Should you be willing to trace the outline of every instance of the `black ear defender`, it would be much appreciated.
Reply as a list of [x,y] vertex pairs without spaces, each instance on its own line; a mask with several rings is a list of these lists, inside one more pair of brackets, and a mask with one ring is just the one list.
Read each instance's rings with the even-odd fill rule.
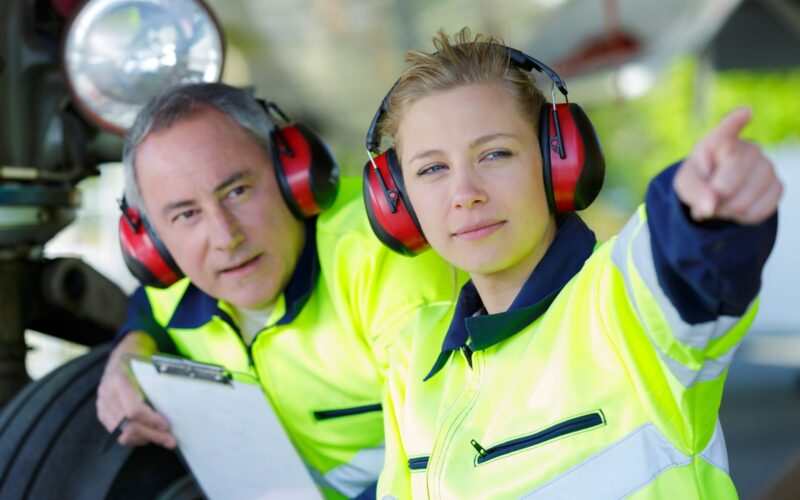
[[[542,157],[545,192],[551,212],[555,214],[585,209],[597,198],[604,180],[605,161],[598,137],[587,115],[578,104],[568,102],[566,85],[558,74],[540,61],[516,49],[503,47],[511,62],[526,72],[537,71],[548,76],[567,102],[556,104],[554,89],[551,89],[551,102],[541,105],[539,126],[539,145]],[[396,81],[381,103],[372,120],[366,136],[366,148],[370,157],[363,170],[363,195],[370,224],[378,239],[395,251],[408,255],[415,255],[427,249],[428,245],[415,214],[405,194],[400,166],[394,147],[381,153],[381,137],[378,133],[379,125],[388,110],[389,97],[397,84]]]
[[[323,141],[307,127],[299,123],[293,124],[275,103],[258,100],[272,122],[276,118],[286,125],[280,128],[276,126],[270,137],[273,165],[282,196],[294,215],[301,219],[313,217],[332,205],[337,195],[339,183],[339,169],[334,157]],[[119,239],[124,261],[132,274],[144,285],[159,288],[168,287],[184,276],[144,215],[137,209],[128,205],[124,197],[120,203],[122,213],[119,222]]]

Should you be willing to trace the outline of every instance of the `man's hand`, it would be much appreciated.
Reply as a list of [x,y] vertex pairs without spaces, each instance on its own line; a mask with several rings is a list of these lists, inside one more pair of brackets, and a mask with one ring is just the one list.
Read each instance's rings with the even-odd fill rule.
[[742,224],[757,225],[775,213],[783,189],[771,163],[758,146],[739,137],[741,131],[751,118],[751,111],[747,108],[737,108],[720,121],[717,127],[699,141],[690,155],[679,168],[674,180],[674,187],[678,197],[691,211],[692,218],[699,222],[712,219],[733,221]]
[[150,336],[139,332],[130,332],[111,353],[99,385],[97,397],[97,411],[98,419],[111,434],[119,424],[123,426],[117,442],[123,445],[139,446],[152,442],[171,449],[176,447],[176,438],[172,435],[168,421],[144,402],[143,397],[128,374],[124,357],[128,355],[150,355],[156,352],[156,345]]

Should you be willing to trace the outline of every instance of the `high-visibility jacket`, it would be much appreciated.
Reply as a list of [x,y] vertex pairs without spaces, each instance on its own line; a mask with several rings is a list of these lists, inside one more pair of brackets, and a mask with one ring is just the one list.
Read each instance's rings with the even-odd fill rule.
[[777,217],[755,228],[728,223],[693,224],[671,188],[675,166],[653,180],[645,203],[616,238],[598,247],[593,234],[575,214],[562,218],[554,241],[506,313],[482,315],[482,303],[471,281],[463,287],[457,305],[431,305],[420,310],[392,352],[385,402],[387,460],[378,487],[378,498],[645,498],[736,498],[736,492],[729,475],[723,436],[717,418],[725,376],[733,355],[755,313],[760,272],[774,242]]
[[376,481],[383,463],[383,427],[380,400],[387,360],[387,349],[400,329],[420,305],[455,299],[460,285],[453,268],[432,253],[413,259],[393,253],[376,240],[369,226],[361,196],[360,180],[343,179],[335,205],[307,225],[307,239],[299,261],[269,320],[248,348],[241,338],[233,309],[227,304],[208,295],[185,279],[166,289],[140,288],[131,299],[128,320],[120,334],[136,330],[148,332],[157,342],[161,350],[174,351],[193,360],[222,365],[232,371],[255,373],[285,430],[327,497],[354,496]]

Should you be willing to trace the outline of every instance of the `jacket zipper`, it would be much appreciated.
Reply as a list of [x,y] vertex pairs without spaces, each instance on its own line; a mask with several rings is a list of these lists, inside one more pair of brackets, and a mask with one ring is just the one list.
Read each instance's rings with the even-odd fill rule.
[[316,420],[323,420],[366,413],[380,411],[382,411],[382,405],[378,402],[377,404],[373,404],[355,407],[340,409],[316,411],[312,412]]
[[[479,396],[483,380],[482,351],[474,352],[469,348],[472,369],[468,371],[466,383],[462,392],[452,404],[442,423],[439,431],[436,435],[425,479],[428,497],[433,500],[438,500],[443,498],[442,484],[447,464],[442,462],[448,451],[455,443],[453,437],[454,432],[465,420],[473,407],[473,403]],[[466,354],[465,350],[461,350]]]
[[602,410],[591,413],[573,418],[554,425],[536,433],[518,438],[513,439],[486,449],[475,440],[471,440],[472,445],[478,453],[475,463],[480,464],[522,449],[529,448],[565,435],[600,426],[606,423]]

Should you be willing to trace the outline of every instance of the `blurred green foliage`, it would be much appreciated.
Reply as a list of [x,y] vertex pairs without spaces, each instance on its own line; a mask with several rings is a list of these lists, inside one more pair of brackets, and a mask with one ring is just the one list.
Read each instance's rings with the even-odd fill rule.
[[704,73],[694,57],[676,60],[662,73],[660,81],[644,95],[632,100],[611,102],[606,105],[587,107],[605,151],[608,168],[604,192],[607,200],[625,210],[631,209],[642,200],[648,181],[663,168],[687,155],[695,142],[714,126],[727,112],[740,105],[749,105],[753,110],[753,120],[745,127],[742,136],[766,147],[789,141],[800,141],[800,68],[778,71],[743,70],[720,72],[709,71]]

